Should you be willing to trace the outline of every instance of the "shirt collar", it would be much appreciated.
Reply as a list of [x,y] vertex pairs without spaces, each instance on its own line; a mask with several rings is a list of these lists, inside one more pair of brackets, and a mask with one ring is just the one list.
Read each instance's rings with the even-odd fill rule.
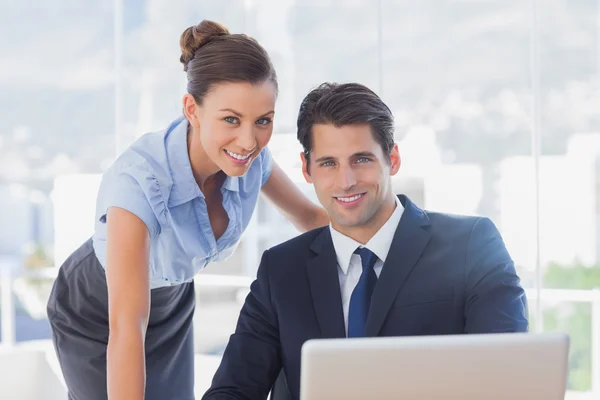
[[336,230],[330,224],[330,228],[332,240],[336,254],[338,263],[344,274],[347,274],[352,256],[354,252],[358,247],[365,247],[371,251],[381,260],[385,262],[397,228],[403,213],[404,207],[395,195],[395,200],[396,206],[391,216],[369,241],[365,246],[363,246],[358,242]]
[[[189,123],[185,116],[181,116],[168,127],[165,136],[165,141],[167,160],[171,176],[172,184],[169,200],[169,206],[176,206],[188,202],[197,197],[204,198],[204,195],[198,186],[193,174],[189,157],[187,145],[187,132]],[[223,188],[235,192],[239,191],[239,178],[228,176],[223,184]]]
[[227,176],[225,181],[224,182],[222,187],[230,191],[237,192],[239,191],[239,181],[240,177],[234,176]]
[[333,244],[337,259],[338,264],[345,275],[347,273],[352,255],[357,248],[362,245],[360,243],[336,230],[335,230],[330,223],[330,230]]

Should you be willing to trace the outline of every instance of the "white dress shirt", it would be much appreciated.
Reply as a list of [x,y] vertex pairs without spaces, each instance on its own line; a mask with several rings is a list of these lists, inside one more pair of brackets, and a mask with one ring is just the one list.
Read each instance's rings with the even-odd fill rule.
[[362,273],[362,265],[360,256],[353,252],[360,247],[365,247],[374,253],[378,259],[375,264],[374,269],[378,279],[387,256],[397,228],[403,213],[404,208],[396,196],[396,207],[393,213],[387,221],[364,246],[358,242],[336,230],[330,224],[330,229],[333,243],[337,258],[338,266],[338,274],[341,293],[346,333],[347,333],[349,305],[352,293],[359,280]]

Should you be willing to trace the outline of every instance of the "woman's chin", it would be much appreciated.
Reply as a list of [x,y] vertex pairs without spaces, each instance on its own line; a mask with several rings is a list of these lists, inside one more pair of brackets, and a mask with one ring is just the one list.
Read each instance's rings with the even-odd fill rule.
[[220,168],[221,166],[221,169],[227,176],[236,177],[242,176],[247,172],[251,162],[248,163],[244,165],[237,165],[230,163],[221,163]]

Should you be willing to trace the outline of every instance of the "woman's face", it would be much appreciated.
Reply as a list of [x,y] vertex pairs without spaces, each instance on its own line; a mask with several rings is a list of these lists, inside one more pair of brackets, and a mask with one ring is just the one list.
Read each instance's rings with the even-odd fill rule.
[[277,93],[275,85],[269,81],[258,84],[225,82],[213,86],[205,96],[200,105],[195,104],[194,110],[186,109],[192,112],[195,118],[189,118],[193,134],[199,136],[200,142],[206,154],[215,166],[229,176],[240,176],[245,174],[253,161],[268,143],[272,135],[274,112]]

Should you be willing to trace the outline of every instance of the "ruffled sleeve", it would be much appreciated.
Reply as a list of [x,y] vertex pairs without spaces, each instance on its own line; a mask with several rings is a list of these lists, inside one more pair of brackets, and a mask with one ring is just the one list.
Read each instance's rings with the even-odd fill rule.
[[138,166],[134,166],[120,171],[111,171],[104,175],[99,190],[97,202],[97,219],[100,223],[105,224],[109,207],[119,207],[132,213],[145,223],[152,239],[160,233],[160,226],[159,219],[165,214],[165,203],[157,180],[151,172],[143,169]]

